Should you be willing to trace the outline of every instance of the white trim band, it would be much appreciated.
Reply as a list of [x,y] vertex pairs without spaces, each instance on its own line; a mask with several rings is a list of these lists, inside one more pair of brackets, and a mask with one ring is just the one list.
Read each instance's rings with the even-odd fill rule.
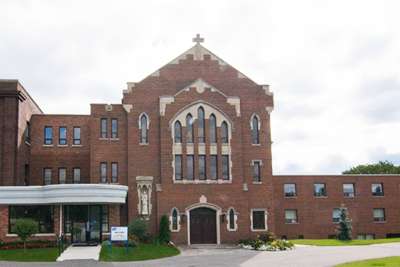
[[128,187],[121,185],[99,184],[56,184],[58,185],[35,186],[4,186],[0,187],[0,204],[8,204],[12,205],[23,204],[51,204],[74,203],[125,203]]

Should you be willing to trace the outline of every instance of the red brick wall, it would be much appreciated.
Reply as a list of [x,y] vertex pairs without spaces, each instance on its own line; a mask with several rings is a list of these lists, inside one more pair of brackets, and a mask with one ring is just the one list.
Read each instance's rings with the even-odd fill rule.
[[[330,235],[335,234],[336,225],[332,221],[332,214],[333,208],[339,208],[341,204],[345,204],[348,209],[352,221],[353,231],[353,235],[371,233],[376,235],[376,237],[385,237],[387,233],[400,233],[400,208],[398,199],[400,194],[400,176],[348,176],[274,176],[274,197],[276,214],[277,214],[275,222],[277,234],[295,238],[302,234],[306,238],[326,238]],[[284,219],[284,209],[297,209],[299,224],[285,224]],[[296,183],[298,197],[293,198],[285,198],[283,192],[283,183]],[[327,197],[319,198],[313,196],[313,183],[326,183],[327,191]],[[373,208],[385,208],[386,216],[386,223],[378,223],[373,221]],[[343,195],[342,183],[354,183],[356,194],[354,198],[345,198]],[[384,183],[384,197],[373,196],[371,192],[371,183]]]
[[[70,183],[73,181],[73,168],[81,168],[81,183],[89,183],[90,179],[90,137],[89,116],[85,115],[33,115],[32,118],[31,150],[30,185],[43,185],[43,168],[52,168],[52,183],[58,183],[58,168],[63,167],[67,168],[67,182]],[[49,146],[44,146],[44,126],[53,126],[53,145]],[[59,146],[59,126],[67,126],[67,146]],[[77,146],[73,145],[73,126],[81,127],[81,145]]]

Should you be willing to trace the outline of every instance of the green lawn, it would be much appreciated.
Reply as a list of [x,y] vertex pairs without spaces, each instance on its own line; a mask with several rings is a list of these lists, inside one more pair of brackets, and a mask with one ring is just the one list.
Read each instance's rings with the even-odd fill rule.
[[180,253],[178,249],[174,247],[165,245],[144,244],[140,244],[139,246],[133,248],[129,247],[127,252],[125,247],[118,247],[112,246],[112,251],[110,254],[109,248],[103,245],[100,255],[100,261],[138,261],[145,260],[162,258],[167,257],[178,255]]
[[386,239],[380,239],[364,240],[360,240],[342,241],[334,239],[305,239],[289,240],[291,241],[295,244],[310,245],[321,246],[344,246],[359,245],[363,245],[380,244],[387,243],[400,242],[400,238],[388,238]]
[[385,267],[399,267],[400,265],[400,257],[385,257],[387,258],[383,258],[368,260],[351,262],[343,264],[337,265],[336,267]]
[[58,248],[41,248],[35,249],[37,248],[33,249],[26,249],[26,252],[22,249],[0,250],[0,261],[17,261],[32,262],[34,261],[39,262],[43,262],[56,261],[56,260],[58,256]]

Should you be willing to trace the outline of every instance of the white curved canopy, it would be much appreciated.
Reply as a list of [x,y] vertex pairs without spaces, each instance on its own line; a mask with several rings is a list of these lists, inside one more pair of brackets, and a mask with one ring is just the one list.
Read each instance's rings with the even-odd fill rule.
[[56,184],[58,185],[35,186],[4,186],[0,187],[0,204],[7,204],[11,205],[19,204],[23,204],[27,205],[32,204],[44,204],[83,203],[125,203],[128,189],[128,187],[121,185],[99,184]]

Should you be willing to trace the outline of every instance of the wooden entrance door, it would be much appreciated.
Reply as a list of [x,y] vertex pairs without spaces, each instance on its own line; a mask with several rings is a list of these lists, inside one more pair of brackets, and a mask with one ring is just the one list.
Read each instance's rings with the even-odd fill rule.
[[214,244],[217,242],[216,219],[216,211],[208,208],[198,208],[190,211],[190,244]]

